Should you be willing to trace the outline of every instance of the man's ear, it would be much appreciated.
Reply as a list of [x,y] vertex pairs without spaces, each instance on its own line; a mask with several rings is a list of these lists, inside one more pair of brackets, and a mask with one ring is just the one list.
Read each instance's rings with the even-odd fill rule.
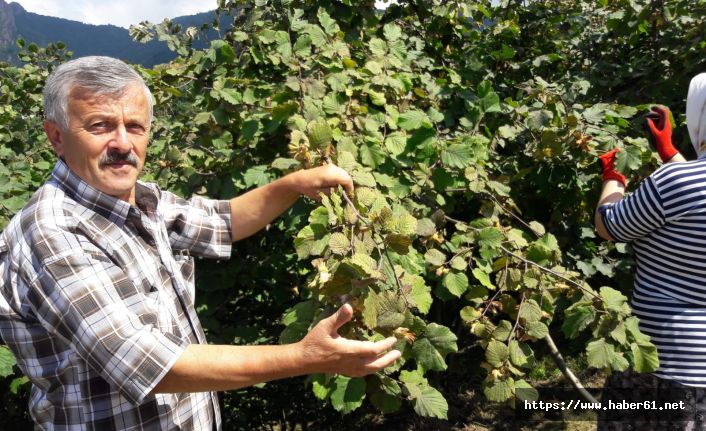
[[45,132],[48,138],[51,143],[54,150],[58,157],[62,157],[64,151],[62,138],[61,133],[61,128],[56,122],[49,120],[45,120],[43,124]]

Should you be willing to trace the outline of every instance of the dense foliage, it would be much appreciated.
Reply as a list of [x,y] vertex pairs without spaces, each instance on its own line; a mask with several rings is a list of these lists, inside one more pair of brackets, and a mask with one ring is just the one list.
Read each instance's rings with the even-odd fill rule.
[[[596,155],[621,146],[618,167],[635,184],[658,165],[642,134],[640,117],[649,103],[669,104],[681,125],[688,79],[702,69],[706,1],[614,1],[450,2],[438,0],[409,0],[377,12],[372,1],[220,1],[219,13],[228,13],[234,28],[203,51],[191,47],[197,31],[177,32],[165,25],[133,27],[132,36],[144,41],[156,36],[167,40],[180,55],[173,63],[141,71],[155,94],[157,109],[145,178],[186,196],[200,194],[226,199],[298,168],[333,162],[349,170],[357,186],[353,197],[339,191],[319,203],[301,202],[263,233],[237,245],[231,262],[198,263],[199,312],[212,343],[293,342],[344,301],[354,304],[355,321],[344,328],[344,335],[364,340],[396,335],[404,358],[395,366],[368,378],[316,375],[307,380],[315,396],[346,414],[368,402],[384,414],[411,406],[418,415],[445,418],[449,405],[434,382],[464,341],[485,351],[473,368],[484,367],[483,392],[492,402],[537,397],[527,378],[549,333],[563,341],[559,345],[585,356],[589,366],[601,369],[651,371],[658,365],[653,345],[639,330],[626,302],[633,268],[629,246],[598,241],[591,222],[600,184]],[[15,213],[50,171],[52,158],[42,135],[40,93],[46,73],[66,55],[61,45],[42,49],[30,45],[23,52],[25,67],[0,69],[0,228]],[[272,417],[253,418],[249,425],[237,417],[238,396],[225,397],[227,425],[247,428],[273,422],[281,406],[265,409]],[[0,375],[12,375],[12,357],[0,346]],[[297,412],[302,421],[313,421],[307,412]],[[15,394],[23,381],[10,379]],[[687,139],[678,127],[675,141]]]

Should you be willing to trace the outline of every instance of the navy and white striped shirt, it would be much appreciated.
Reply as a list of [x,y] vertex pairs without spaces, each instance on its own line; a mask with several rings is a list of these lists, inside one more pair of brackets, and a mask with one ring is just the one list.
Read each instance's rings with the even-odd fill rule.
[[635,192],[615,204],[601,206],[600,211],[606,229],[616,241],[633,242],[637,264],[634,293],[631,302],[634,314],[640,319],[640,329],[651,338],[658,351],[660,366],[654,374],[662,378],[675,380],[685,385],[706,387],[706,158],[698,160],[664,165],[643,182]]

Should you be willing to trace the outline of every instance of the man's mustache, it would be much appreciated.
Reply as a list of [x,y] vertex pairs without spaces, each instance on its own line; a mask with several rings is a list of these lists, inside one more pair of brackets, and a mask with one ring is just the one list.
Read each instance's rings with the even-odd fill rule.
[[111,151],[104,154],[99,161],[99,165],[102,167],[108,165],[119,162],[126,163],[136,167],[138,166],[138,159],[136,155],[132,152],[125,153],[121,153],[116,151]]

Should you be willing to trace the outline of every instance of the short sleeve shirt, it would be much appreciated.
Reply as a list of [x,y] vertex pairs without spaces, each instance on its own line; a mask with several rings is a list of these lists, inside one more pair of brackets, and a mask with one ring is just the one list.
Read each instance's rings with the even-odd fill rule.
[[706,157],[690,162],[666,164],[641,183],[635,192],[615,204],[602,206],[600,210],[605,227],[614,239],[632,243],[637,264],[634,289],[631,304],[634,314],[640,318],[640,330],[650,336],[657,349],[660,365],[655,375],[692,386],[706,387]]
[[216,395],[212,393],[149,394],[188,345],[207,342],[194,307],[193,256],[228,260],[231,250],[230,202],[195,197],[187,201],[152,184],[136,183],[136,206],[109,196],[87,185],[59,159],[49,180],[40,188],[0,235],[0,336],[16,356],[18,365],[31,381],[30,413],[38,429],[57,430],[123,430],[220,429],[220,418]]

